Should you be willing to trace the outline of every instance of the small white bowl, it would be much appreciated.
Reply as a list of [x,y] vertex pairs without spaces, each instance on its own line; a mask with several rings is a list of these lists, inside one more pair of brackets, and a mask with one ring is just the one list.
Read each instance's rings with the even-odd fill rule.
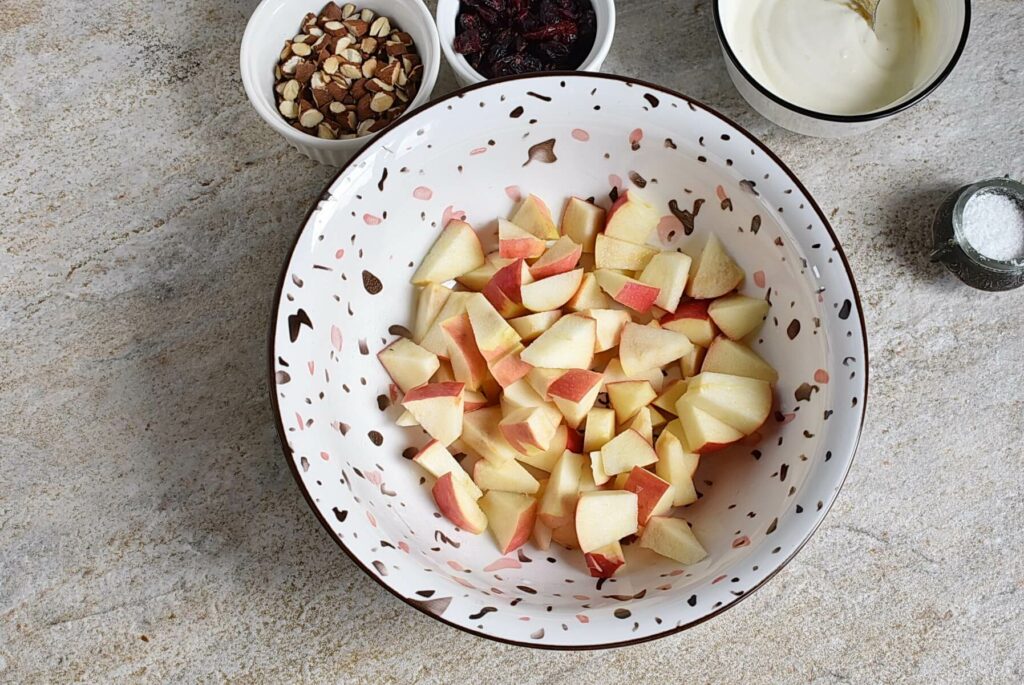
[[786,129],[809,136],[832,138],[856,135],[877,127],[925,99],[946,79],[956,66],[965,47],[969,31],[971,10],[970,0],[929,0],[936,3],[940,48],[933,56],[934,66],[930,76],[920,81],[914,89],[892,104],[879,110],[855,115],[838,115],[815,111],[796,105],[757,80],[744,66],[731,45],[727,28],[728,18],[723,19],[723,0],[714,0],[713,9],[717,33],[725,59],[728,72],[736,88],[747,102],[765,118]]
[[[343,140],[328,140],[306,134],[291,127],[277,110],[274,93],[274,70],[283,42],[299,32],[302,18],[309,12],[318,12],[325,4],[323,0],[312,0],[308,3],[291,0],[263,0],[250,17],[241,42],[240,55],[241,76],[247,96],[261,118],[301,153],[322,164],[340,167],[371,139],[374,134]],[[420,0],[361,0],[355,3],[360,9],[368,8],[393,20],[393,24],[411,35],[423,65],[423,79],[419,90],[405,111],[412,111],[429,100],[438,75],[440,59],[438,34],[432,18]]]
[[[456,22],[460,7],[460,0],[438,0],[436,10],[437,30],[444,55],[460,86],[466,86],[488,80],[474,69],[464,57],[453,49],[453,42],[455,38]],[[591,0],[595,11],[596,25],[596,32],[594,44],[588,56],[575,71],[599,72],[608,53],[614,35],[616,14],[614,0]]]

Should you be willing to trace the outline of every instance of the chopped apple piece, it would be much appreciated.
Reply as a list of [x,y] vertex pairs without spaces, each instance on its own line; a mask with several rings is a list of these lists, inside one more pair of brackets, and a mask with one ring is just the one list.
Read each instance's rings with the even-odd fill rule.
[[634,430],[642,436],[649,443],[653,444],[653,423],[651,417],[651,407],[644,407],[638,411],[626,428]]
[[535,367],[567,369],[573,368],[588,369],[592,360],[596,336],[596,323],[593,319],[577,314],[571,314],[561,318],[550,328],[534,341],[530,345],[521,356],[522,360]]
[[444,306],[452,292],[448,287],[435,283],[428,283],[427,285],[419,289],[413,327],[412,336],[414,342],[420,343]]
[[651,385],[648,381],[621,381],[607,384],[606,387],[612,407],[615,411],[617,422],[621,424],[629,420],[656,398],[656,394]]
[[664,329],[680,332],[687,336],[693,344],[706,348],[710,345],[718,331],[708,313],[710,302],[706,300],[692,300],[680,304],[675,311],[662,317],[659,322]]
[[623,490],[627,481],[628,481],[629,472],[627,471],[615,475],[612,484],[611,489],[618,490]]
[[453,473],[447,473],[437,479],[432,489],[432,494],[440,512],[454,524],[470,533],[479,534],[486,529],[488,521],[486,516],[464,482],[454,477]]
[[492,361],[502,357],[520,343],[520,336],[482,294],[474,293],[467,299],[466,308],[476,346],[485,360]]
[[623,326],[632,321],[629,312],[616,309],[586,309],[579,313],[594,319],[596,323],[596,339],[595,352],[600,352],[611,349],[619,344]]
[[467,413],[489,406],[491,404],[485,396],[479,392],[475,391],[464,390],[464,412]]
[[707,553],[695,536],[686,521],[675,518],[658,516],[650,519],[645,527],[639,543],[643,547],[685,565],[695,564],[706,557]]
[[464,481],[466,488],[476,500],[484,494],[477,486],[448,450],[436,440],[431,440],[413,457],[413,461],[419,465],[435,478],[439,478],[447,473],[452,473],[456,479]]
[[574,521],[570,520],[569,522],[559,527],[552,530],[552,540],[567,549],[572,550],[579,549],[579,543],[576,534]]
[[622,538],[637,532],[638,497],[635,493],[627,491],[610,491],[594,490],[580,495],[576,504],[575,519],[576,533],[580,548],[585,554],[619,541]]
[[542,451],[548,448],[557,428],[557,424],[550,421],[549,416],[538,407],[516,409],[507,415],[499,422],[499,428],[505,438],[512,447],[522,454],[528,453],[528,446]]
[[619,346],[621,366],[626,374],[633,375],[649,369],[659,368],[687,354],[692,348],[692,343],[684,334],[669,330],[650,327],[628,322],[623,328]]
[[689,380],[685,398],[697,408],[703,410],[746,435],[753,433],[765,422],[770,414],[773,400],[771,385],[763,380],[705,371]]
[[655,468],[655,472],[658,476],[672,485],[674,489],[673,506],[683,506],[693,503],[698,499],[692,478],[699,463],[699,455],[686,452],[681,441],[672,431],[664,430],[659,437],[655,447],[658,458]]
[[541,256],[546,249],[546,242],[512,222],[502,219],[498,219],[499,253],[501,257],[514,259],[519,258],[529,259]]
[[675,494],[673,485],[647,470],[638,466],[632,468],[624,490],[636,493],[638,504],[638,525],[643,527],[652,516],[661,516],[669,513],[672,507]]
[[580,285],[574,295],[566,302],[565,307],[571,311],[577,312],[590,309],[608,309],[613,303],[602,290],[593,272],[586,272],[583,276]]
[[603,486],[611,480],[611,476],[604,472],[600,450],[590,452],[589,459],[591,470],[591,477],[597,487]]
[[665,376],[659,368],[648,369],[633,375],[627,375],[622,368],[621,361],[617,358],[613,358],[608,363],[604,369],[604,382],[605,388],[612,383],[628,380],[645,380],[649,382],[655,393],[659,393],[664,387]]
[[774,384],[778,381],[778,373],[774,368],[747,346],[724,337],[717,337],[708,350],[701,371],[721,373],[758,379]]
[[405,395],[402,404],[412,415],[428,434],[445,446],[451,444],[462,432],[464,398],[463,394],[464,384],[460,382],[428,383],[411,389]]
[[533,497],[523,494],[493,490],[486,493],[480,501],[479,506],[486,516],[488,525],[502,554],[506,554],[522,546],[529,538],[533,530],[536,517],[537,504]]
[[473,480],[478,487],[483,490],[494,490],[532,495],[539,491],[539,481],[528,472],[526,468],[516,460],[509,460],[499,466],[480,458],[473,466]]
[[680,358],[679,363],[680,373],[684,379],[688,379],[700,373],[706,352],[705,348],[695,344],[692,348],[689,353]]
[[674,415],[676,414],[676,403],[681,396],[686,392],[687,382],[684,380],[674,380],[667,385],[662,392],[652,403],[655,406]]
[[657,455],[652,445],[634,430],[627,429],[605,444],[601,450],[601,461],[604,472],[609,475],[613,475],[630,471],[635,466],[645,466],[657,462]]
[[552,529],[542,522],[539,517],[535,517],[534,528],[532,534],[532,539],[535,546],[542,551],[547,551],[550,547],[552,539]]
[[455,279],[459,284],[469,290],[478,292],[483,290],[493,277],[497,271],[515,260],[500,257],[499,252],[494,252],[487,255],[485,263],[479,267]]
[[596,238],[595,249],[595,265],[597,269],[614,269],[634,271],[639,271],[644,269],[658,253],[658,251],[645,245],[625,241],[600,233]]
[[569,428],[574,429],[578,428],[592,408],[600,391],[603,376],[599,373],[582,369],[569,369],[550,384],[547,389],[548,394],[564,417]]
[[524,350],[523,346],[517,343],[514,348],[498,359],[488,363],[488,367],[492,377],[503,388],[513,384],[524,378],[533,367],[521,360],[521,355]]
[[581,455],[566,450],[555,464],[540,502],[539,515],[542,521],[551,528],[555,529],[572,521],[578,495],[578,490],[584,459]]
[[542,471],[551,472],[561,456],[568,448],[570,452],[574,451],[569,444],[569,436],[575,432],[570,430],[563,424],[558,426],[555,434],[547,450],[530,450],[525,454],[519,454],[516,458],[525,465]]
[[434,383],[441,382],[448,382],[456,380],[449,361],[445,358],[443,359],[439,359],[439,367],[432,378],[430,382]]
[[769,310],[770,306],[766,300],[753,298],[738,294],[731,294],[713,301],[707,310],[709,314],[719,328],[725,335],[734,340],[741,339],[757,329],[761,325]]
[[530,268],[532,277],[537,280],[574,270],[582,255],[582,247],[567,236],[562,236],[542,254]]
[[595,239],[605,224],[605,210],[577,197],[571,197],[566,204],[562,215],[561,224],[562,233],[581,245],[584,252],[593,254]]
[[522,303],[522,286],[529,283],[533,280],[528,267],[524,260],[518,259],[498,269],[483,289],[482,293],[502,317],[511,317],[519,315],[527,311]]
[[599,270],[594,272],[597,282],[604,291],[617,302],[641,313],[649,312],[660,292],[658,288],[641,282],[617,271],[609,270]]
[[[684,446],[687,452],[703,454],[721,449],[743,438],[743,434],[739,431],[706,412],[694,406],[685,395],[677,403],[677,410],[679,417],[677,426],[682,428],[682,438]],[[674,420],[667,425],[666,430],[673,429]]]
[[528,342],[533,340],[540,336],[543,332],[552,326],[562,315],[561,311],[555,310],[535,313],[511,319],[507,322],[520,335],[522,342]]
[[496,407],[488,407],[464,415],[462,425],[462,439],[467,446],[489,462],[499,466],[510,460],[520,455],[507,441],[502,434],[499,427],[502,416],[500,408]]
[[563,373],[562,369],[548,368],[533,368],[527,375],[525,379],[536,394],[545,400],[549,399],[548,392],[551,384],[560,377]]
[[469,316],[465,313],[441,323],[441,327],[445,338],[449,357],[456,380],[465,383],[467,390],[479,390],[489,374],[486,361],[478,349],[474,338]]
[[711,234],[703,250],[691,269],[692,276],[687,285],[686,292],[690,297],[701,299],[713,299],[724,295],[737,288],[742,283],[745,273],[728,254],[715,234]]
[[439,313],[419,343],[425,349],[445,359],[448,357],[446,340],[440,324],[451,318],[463,314],[466,310],[466,304],[473,293],[463,292],[452,292]]
[[502,398],[502,405],[508,404],[513,407],[538,407],[547,404],[544,398],[535,391],[530,385],[528,381],[524,378],[505,388]]
[[436,355],[424,349],[415,343],[405,338],[400,338],[379,352],[377,356],[380,362],[396,384],[404,392],[429,381],[440,365]]
[[676,309],[685,288],[692,260],[688,255],[674,251],[662,251],[651,259],[637,278],[641,282],[659,288],[659,294],[655,302],[657,306],[666,311],[671,312]]
[[593,467],[589,456],[584,456],[584,463],[581,471],[580,482],[578,488],[580,494],[598,489],[593,473]]
[[550,210],[543,200],[531,194],[522,200],[510,219],[514,223],[542,240],[553,240],[559,237],[558,230],[552,219]]
[[592,551],[584,555],[590,576],[597,578],[610,578],[614,576],[617,570],[626,563],[620,542],[616,541],[610,544]]
[[583,437],[577,430],[571,429],[567,429],[567,442],[566,449],[567,449],[578,454],[582,454]]
[[655,208],[641,198],[633,190],[628,190],[620,195],[608,211],[605,227],[605,234],[609,236],[637,244],[646,244],[651,233],[656,227],[660,218]]
[[615,413],[612,409],[602,408],[594,408],[588,413],[584,435],[583,450],[588,453],[593,453],[599,450],[615,436]]
[[648,410],[650,414],[653,431],[657,431],[661,427],[667,424],[668,420],[661,411],[657,410],[653,406],[649,406]]
[[411,282],[416,285],[424,285],[428,283],[442,283],[472,271],[485,263],[485,257],[479,238],[471,226],[463,221],[453,220],[447,224],[413,275]]
[[583,278],[583,269],[577,269],[538,280],[522,286],[521,291],[523,304],[526,309],[536,312],[541,312],[561,308],[577,291]]
[[414,427],[420,425],[408,410],[403,410],[403,412],[397,417],[395,422],[398,427]]

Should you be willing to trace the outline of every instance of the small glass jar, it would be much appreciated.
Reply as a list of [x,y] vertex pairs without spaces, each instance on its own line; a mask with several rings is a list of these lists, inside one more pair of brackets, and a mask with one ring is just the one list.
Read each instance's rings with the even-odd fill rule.
[[933,250],[931,254],[932,261],[940,261],[953,273],[965,283],[975,288],[993,292],[1010,290],[1024,285],[1024,260],[1010,261],[994,260],[978,252],[967,239],[963,229],[963,216],[966,205],[972,197],[984,193],[998,193],[1011,197],[1024,209],[1024,185],[1008,179],[992,179],[965,186],[947,197],[937,212],[933,225]]

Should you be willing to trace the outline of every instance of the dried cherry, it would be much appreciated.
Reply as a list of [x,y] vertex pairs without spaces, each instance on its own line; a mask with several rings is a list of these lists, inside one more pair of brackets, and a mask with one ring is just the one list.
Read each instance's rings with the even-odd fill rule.
[[545,71],[575,69],[581,65],[593,46],[596,34],[596,16],[590,0],[462,0],[456,24],[456,35],[452,45],[457,52],[464,55],[471,66],[485,77],[489,77]]

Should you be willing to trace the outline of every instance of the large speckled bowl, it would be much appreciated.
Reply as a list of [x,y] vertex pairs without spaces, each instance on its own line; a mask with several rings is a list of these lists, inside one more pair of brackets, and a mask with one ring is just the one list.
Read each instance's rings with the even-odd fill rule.
[[[825,516],[851,466],[863,419],[867,378],[865,331],[852,275],[826,219],[800,182],[768,149],[721,115],[680,95],[648,84],[603,75],[555,74],[494,81],[464,90],[423,107],[371,142],[323,192],[302,228],[281,277],[270,344],[272,398],[287,459],[317,518],[357,564],[400,599],[443,622],[481,636],[535,647],[586,648],[620,645],[671,634],[722,612],[768,580],[801,548]],[[710,553],[707,559],[689,568],[629,545],[626,565],[615,579],[599,582],[588,575],[580,552],[527,547],[502,557],[488,534],[473,537],[438,515],[424,473],[407,457],[427,440],[422,431],[393,425],[400,408],[389,400],[389,379],[374,355],[409,323],[414,293],[407,280],[448,218],[461,215],[480,229],[508,213],[522,193],[533,192],[558,211],[567,195],[594,196],[607,207],[610,189],[638,188],[665,213],[653,241],[666,247],[698,245],[714,231],[748,273],[743,292],[771,300],[771,314],[752,344],[780,370],[776,414],[763,429],[763,439],[702,458],[696,481],[702,498],[681,511]]]

